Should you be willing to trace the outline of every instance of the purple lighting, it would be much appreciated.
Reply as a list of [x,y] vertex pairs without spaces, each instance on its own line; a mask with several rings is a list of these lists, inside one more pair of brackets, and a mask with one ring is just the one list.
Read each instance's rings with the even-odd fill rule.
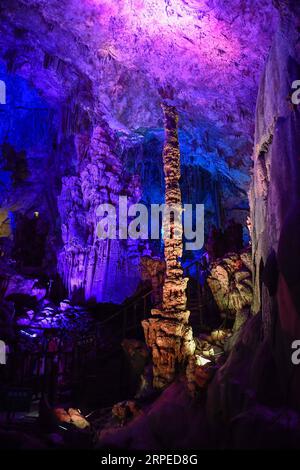
[[80,466],[78,449],[98,451],[84,454],[83,466],[90,467],[88,459],[95,454],[98,464],[121,464],[131,467],[144,462],[142,451],[149,452],[149,463],[202,464],[202,449],[299,449],[300,423],[300,110],[300,0],[0,0],[0,449],[64,449]]

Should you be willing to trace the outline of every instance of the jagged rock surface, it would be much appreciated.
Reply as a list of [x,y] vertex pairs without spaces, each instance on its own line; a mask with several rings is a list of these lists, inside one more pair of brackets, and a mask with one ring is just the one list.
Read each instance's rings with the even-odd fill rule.
[[[284,8],[281,29],[275,36],[260,86],[257,104],[256,117],[255,147],[253,157],[254,166],[253,177],[249,198],[251,205],[252,235],[253,254],[255,266],[254,287],[255,291],[254,300],[254,311],[257,312],[261,306],[261,291],[260,286],[262,270],[272,249],[277,252],[278,244],[281,231],[286,216],[299,201],[300,197],[299,190],[300,171],[298,154],[299,144],[299,109],[292,104],[291,97],[293,91],[292,82],[299,78],[300,67],[299,36],[297,29],[297,11],[293,17],[290,10]],[[285,2],[279,2],[283,8]],[[295,3],[294,9],[298,8]]]
[[229,253],[223,258],[212,263],[212,266],[207,281],[222,315],[224,316],[228,315],[235,318],[236,314],[244,309],[250,310],[253,298],[252,279],[251,253],[244,252],[239,254]]
[[153,290],[152,297],[154,305],[159,305],[162,301],[162,290],[166,267],[165,265],[165,261],[157,257],[143,256],[141,259],[141,279],[144,281],[149,281]]
[[127,196],[129,205],[139,201],[140,193],[138,179],[134,176],[127,176],[123,173],[122,165],[114,151],[114,144],[108,126],[104,123],[94,129],[91,141],[81,138],[80,152],[78,156],[78,176],[64,177],[62,191],[58,201],[62,224],[62,232],[64,247],[59,256],[58,267],[64,282],[71,296],[77,295],[85,300],[93,300],[99,302],[121,302],[133,293],[138,284],[139,276],[137,262],[139,257],[138,242],[130,240],[108,239],[102,240],[97,237],[97,224],[100,219],[95,213],[100,204],[107,203],[112,204],[118,209],[120,195]]
[[174,379],[179,368],[185,365],[188,357],[194,353],[195,347],[192,328],[187,325],[190,313],[186,308],[187,302],[186,289],[188,278],[183,278],[183,269],[180,261],[183,251],[183,244],[182,240],[183,232],[181,213],[182,207],[181,192],[179,184],[180,172],[180,154],[178,138],[178,114],[175,107],[163,101],[162,106],[164,114],[165,138],[163,157],[165,180],[165,204],[174,211],[172,215],[167,213],[163,214],[164,249],[166,268],[166,274],[163,287],[162,305],[160,309],[152,309],[151,313],[154,317],[142,322],[144,329],[147,345],[152,349],[153,369],[153,387],[162,388],[171,383]]

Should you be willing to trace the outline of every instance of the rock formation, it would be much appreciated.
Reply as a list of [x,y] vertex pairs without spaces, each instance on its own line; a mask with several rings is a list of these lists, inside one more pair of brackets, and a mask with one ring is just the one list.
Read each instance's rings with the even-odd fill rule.
[[[218,371],[208,393],[207,411],[210,418],[210,429],[216,440],[216,445],[220,445],[223,430],[231,423],[231,441],[241,448],[293,448],[298,446],[300,409],[299,390],[300,379],[299,368],[292,363],[292,342],[300,337],[299,275],[300,232],[299,196],[300,180],[299,151],[300,145],[298,128],[300,124],[299,106],[294,106],[291,100],[293,80],[299,79],[300,70],[299,27],[299,2],[278,0],[277,4],[281,17],[281,26],[274,39],[262,78],[257,103],[253,178],[250,192],[253,262],[254,296],[253,309],[255,314],[243,327],[238,340],[225,365]],[[249,430],[260,428],[260,433],[251,438]]]
[[299,133],[300,119],[299,107],[292,102],[293,82],[300,77],[299,19],[300,15],[299,2],[279,0],[277,4],[281,15],[281,28],[275,36],[261,82],[257,104],[253,179],[250,194],[251,208],[254,273],[254,312],[261,310],[264,338],[272,342],[272,351],[281,387],[289,395],[286,401],[300,409],[299,395],[296,391],[300,381],[299,369],[294,368],[291,359],[291,345],[294,339],[299,339],[300,335],[299,275],[300,179],[300,163],[299,159],[300,137]]
[[[59,209],[62,221],[62,234],[64,246],[59,256],[58,265],[63,281],[67,288],[70,296],[76,296],[80,299],[120,303],[127,297],[133,294],[139,281],[138,262],[138,241],[132,240],[107,239],[101,240],[97,238],[96,229],[99,218],[95,214],[100,203],[111,203],[118,209],[119,195],[127,195],[129,205],[139,201],[140,193],[138,179],[134,176],[124,176],[122,165],[117,156],[109,128],[104,121],[94,129],[91,139],[84,136],[77,136],[78,166],[78,176],[67,176],[63,178],[63,185],[59,201]],[[122,281],[126,277],[126,284]]]
[[253,298],[252,285],[252,272],[251,253],[246,251],[239,253],[229,253],[222,258],[212,263],[209,275],[207,279],[208,284],[211,289],[215,300],[223,317],[235,318],[238,313],[245,309],[250,310]]
[[144,281],[150,281],[153,292],[152,295],[152,300],[154,305],[159,305],[162,301],[162,291],[164,280],[166,267],[165,265],[165,261],[157,257],[143,256],[141,259],[141,279]]
[[[163,300],[161,310],[155,309],[151,312],[154,318],[143,321],[143,325],[147,344],[152,349],[153,365],[153,386],[161,389],[173,380],[179,367],[185,363],[189,355],[193,354],[195,347],[192,330],[188,323],[190,313],[186,308],[187,299],[186,294],[187,278],[183,278],[183,271],[180,260],[183,248],[182,239],[182,227],[181,214],[173,212],[169,216],[163,215],[164,248],[166,267],[166,275],[163,287]],[[178,115],[175,107],[163,102],[162,108],[164,113],[165,135],[165,144],[163,154],[165,181],[165,198],[166,206],[170,208],[176,206],[181,208],[181,193],[179,185],[180,171],[180,154],[178,138]]]
[[[8,95],[0,102],[0,338],[8,343],[9,374],[4,370],[5,388],[25,386],[49,396],[48,379],[56,375],[63,389],[62,372],[70,376],[70,397],[80,397],[86,410],[119,402],[113,409],[121,437],[105,441],[108,447],[164,449],[168,448],[265,446],[300,446],[300,368],[292,361],[293,341],[300,339],[300,107],[291,99],[300,76],[300,0],[64,0],[0,0],[0,88]],[[163,203],[171,205],[204,203],[206,244],[205,263],[201,261],[202,253],[183,253],[181,215],[172,214],[170,225],[164,219],[163,240],[102,240],[97,237],[97,208],[102,202],[118,206],[119,196],[126,196],[129,203]],[[75,408],[57,411],[61,421],[94,431]],[[65,359],[54,361],[53,372],[48,374],[48,353],[70,353],[80,366],[75,372]],[[149,283],[153,302],[151,316],[142,322],[148,347],[131,337],[141,333],[140,325],[131,329],[150,304]],[[33,353],[42,367],[29,359],[30,375],[14,353]],[[247,219],[252,238],[252,257],[243,251],[243,243],[249,239],[245,225]],[[182,267],[186,265],[190,276],[188,306],[186,292],[187,282]],[[200,335],[195,339],[188,322],[194,319]],[[229,326],[214,315],[216,303]],[[130,296],[122,309],[105,302],[121,303]],[[132,402],[141,372],[141,387]],[[0,448],[6,443],[0,428]],[[40,361],[40,345],[47,353]],[[47,381],[38,380],[40,368]],[[62,343],[54,339],[63,332]],[[208,324],[215,331],[203,332]],[[105,303],[88,308],[93,302]],[[159,259],[164,248],[165,261]],[[195,401],[189,393],[202,399]]]
[[277,251],[281,231],[287,215],[299,202],[300,197],[299,182],[300,171],[298,154],[299,144],[299,108],[292,103],[292,83],[300,77],[299,62],[300,58],[297,27],[297,3],[280,1],[278,3],[281,14],[281,28],[275,36],[261,82],[259,92],[256,111],[256,121],[255,144],[253,157],[254,167],[252,184],[249,196],[251,208],[253,257],[255,266],[254,277],[254,313],[261,308],[265,310],[263,303],[268,301],[263,291],[262,280],[263,268],[272,250]]

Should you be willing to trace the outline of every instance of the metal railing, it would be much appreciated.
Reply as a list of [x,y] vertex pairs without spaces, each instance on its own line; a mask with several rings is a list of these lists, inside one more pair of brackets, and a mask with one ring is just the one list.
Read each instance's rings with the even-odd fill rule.
[[[8,355],[7,372],[7,383],[22,387],[28,387],[32,389],[34,398],[40,398],[47,394],[50,403],[55,403],[59,394],[59,389],[67,388],[72,389],[76,388],[80,382],[84,382],[87,371],[87,364],[91,356],[97,359],[98,363],[106,360],[119,349],[122,341],[129,335],[136,335],[142,332],[141,321],[147,317],[154,306],[153,301],[153,290],[149,290],[121,306],[115,313],[100,321],[96,322],[94,332],[83,335],[75,335],[70,340],[70,333],[64,329],[52,329],[52,333],[47,328],[35,327],[30,327],[29,330],[45,330],[40,337],[40,351],[24,351],[16,350]],[[200,275],[200,264],[197,259],[183,269],[186,276],[191,277],[191,269],[195,267],[196,279],[196,295],[195,300],[198,305],[200,326],[203,324],[203,291],[199,281]],[[190,287],[188,282],[188,300],[190,300]]]

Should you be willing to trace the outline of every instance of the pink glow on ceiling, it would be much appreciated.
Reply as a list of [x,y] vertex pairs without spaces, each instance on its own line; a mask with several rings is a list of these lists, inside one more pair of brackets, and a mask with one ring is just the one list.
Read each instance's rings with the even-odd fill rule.
[[181,0],[125,0],[112,3],[107,0],[88,0],[89,4],[94,4],[97,8],[97,20],[101,26],[105,28],[108,35],[113,23],[116,29],[105,45],[111,52],[117,58],[128,64],[143,66],[148,63],[154,73],[160,78],[175,65],[189,69],[200,64],[207,67],[213,62],[221,68],[226,67],[228,63],[239,58],[241,49],[238,38],[231,34],[226,34],[227,26],[216,19],[213,13],[204,0],[195,1]]
[[[57,37],[57,46],[60,50],[59,57],[72,64],[91,80],[101,108],[128,127],[148,126],[160,121],[159,90],[162,86],[173,88],[176,104],[187,118],[196,121],[203,117],[221,126],[228,124],[237,136],[242,126],[248,132],[253,133],[253,118],[259,80],[276,26],[272,0],[71,0],[64,2],[60,0],[27,0],[33,7],[32,12],[40,11],[47,24],[53,24],[60,33]],[[50,34],[42,39],[46,51],[51,49],[55,34]],[[65,93],[66,82],[63,89],[59,90],[59,83],[51,88],[54,96]],[[32,28],[31,24],[27,25],[27,16],[23,14],[19,17],[27,28]],[[38,30],[40,24],[33,22]]]
[[[212,121],[229,122],[240,130],[240,115],[244,115],[243,127],[252,130],[256,96],[260,75],[267,56],[277,19],[271,0],[114,0],[83,0],[80,13],[76,13],[79,29],[84,24],[95,47],[101,63],[99,70],[111,70],[109,74],[113,73],[114,64],[120,66],[123,71],[113,88],[111,94],[117,106],[125,100],[136,110],[136,116],[141,116],[141,102],[156,94],[159,87],[172,85],[178,104],[192,116],[203,114]],[[75,0],[70,0],[75,8],[79,3]],[[134,100],[139,94],[139,101]],[[132,98],[127,99],[128,93]]]

